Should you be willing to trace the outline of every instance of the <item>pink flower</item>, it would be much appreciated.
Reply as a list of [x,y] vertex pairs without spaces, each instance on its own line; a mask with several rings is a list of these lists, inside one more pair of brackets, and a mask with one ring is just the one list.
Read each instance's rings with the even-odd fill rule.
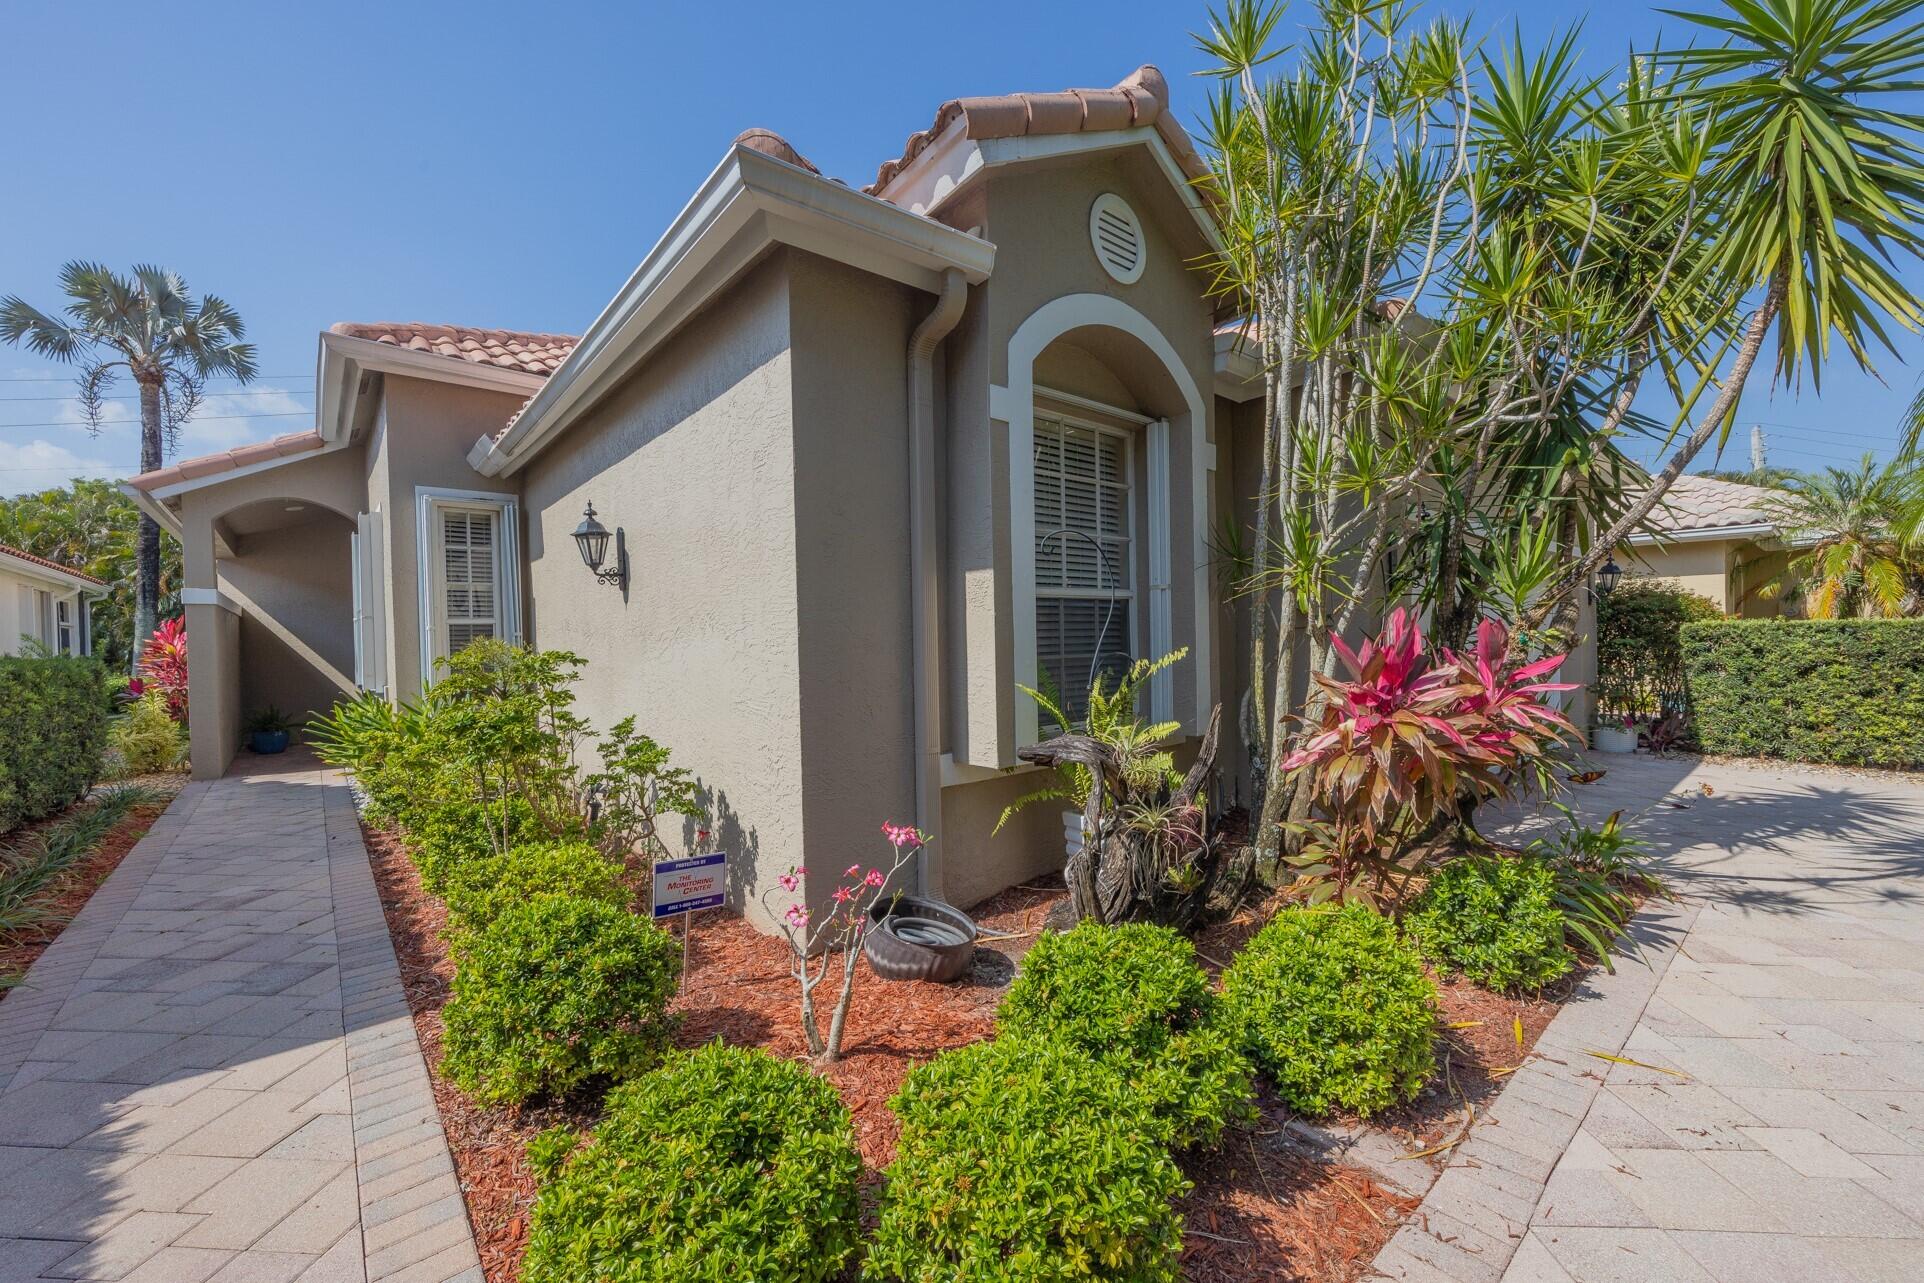
[[911,847],[919,847],[923,842],[922,836],[916,828],[911,825],[896,825],[884,822],[882,830],[892,844],[898,848]]
[[848,867],[845,871],[844,876],[852,878],[860,875],[860,866],[857,864]]
[[799,906],[790,906],[784,914],[784,919],[791,927],[804,928],[808,925],[809,919],[808,911]]
[[794,892],[799,885],[800,879],[795,873],[779,875],[778,882],[785,891]]
[[854,894],[848,887],[838,887],[833,893],[832,898],[839,903],[844,903],[850,900]]
[[884,884],[885,878],[881,870],[871,868],[864,879],[866,885],[879,888]]

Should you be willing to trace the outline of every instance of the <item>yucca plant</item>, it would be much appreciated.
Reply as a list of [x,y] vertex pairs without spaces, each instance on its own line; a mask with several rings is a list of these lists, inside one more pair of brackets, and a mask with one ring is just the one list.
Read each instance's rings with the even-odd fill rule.
[[1589,953],[1612,971],[1611,948],[1634,912],[1640,895],[1668,895],[1667,885],[1653,866],[1655,856],[1648,843],[1625,828],[1621,811],[1613,811],[1599,827],[1588,826],[1568,804],[1552,803],[1565,816],[1565,825],[1551,834],[1535,838],[1525,850],[1526,857],[1543,861],[1556,874],[1556,903],[1563,915],[1567,945]]

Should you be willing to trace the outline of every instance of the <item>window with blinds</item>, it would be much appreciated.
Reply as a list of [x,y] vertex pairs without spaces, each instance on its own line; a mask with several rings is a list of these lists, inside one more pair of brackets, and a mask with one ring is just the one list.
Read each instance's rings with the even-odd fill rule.
[[1109,673],[1113,685],[1133,660],[1134,603],[1131,542],[1131,441],[1124,434],[1073,423],[1038,412],[1035,421],[1035,521],[1037,666],[1040,689],[1055,691],[1072,720],[1084,718],[1092,673]]
[[455,654],[476,639],[500,635],[499,592],[499,559],[497,553],[497,513],[493,510],[444,507],[439,509],[442,583],[441,600],[446,654]]

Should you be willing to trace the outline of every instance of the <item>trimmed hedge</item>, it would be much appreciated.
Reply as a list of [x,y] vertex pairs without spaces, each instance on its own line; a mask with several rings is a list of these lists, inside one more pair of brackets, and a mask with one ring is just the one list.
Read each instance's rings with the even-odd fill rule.
[[1693,622],[1723,619],[1717,604],[1666,579],[1628,579],[1613,592],[1598,599],[1596,617],[1597,676],[1594,691],[1599,714],[1656,718],[1668,713],[1688,710],[1689,691],[1680,636],[1682,627]]
[[105,667],[93,659],[77,657],[0,657],[0,772],[0,834],[50,814],[81,798],[101,776],[110,703]]
[[1772,757],[1797,761],[1910,769],[1924,768],[1924,619],[1898,620],[1733,620],[1687,624],[1682,634],[1700,742],[1707,753],[1735,756]]

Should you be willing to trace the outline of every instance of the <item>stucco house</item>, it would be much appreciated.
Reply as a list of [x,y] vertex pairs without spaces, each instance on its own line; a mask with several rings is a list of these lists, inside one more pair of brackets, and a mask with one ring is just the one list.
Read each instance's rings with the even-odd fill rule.
[[37,643],[58,654],[91,655],[91,602],[107,591],[100,579],[0,543],[0,655],[20,654],[31,643]]
[[[738,854],[743,904],[791,862],[826,872],[873,853],[882,819],[912,820],[937,836],[919,873],[924,888],[964,904],[1062,862],[1061,816],[1033,810],[991,840],[997,815],[1037,780],[1016,768],[1016,749],[1038,739],[1037,710],[1017,689],[1050,673],[1067,692],[1084,688],[1090,668],[1189,647],[1189,659],[1155,682],[1147,712],[1193,746],[1218,700],[1231,718],[1248,678],[1235,609],[1224,601],[1208,545],[1223,516],[1251,512],[1260,442],[1261,377],[1198,266],[1217,233],[1193,182],[1205,169],[1148,65],[1110,89],[954,99],[861,189],[824,176],[785,140],[762,129],[742,133],[604,309],[578,337],[430,325],[340,324],[321,335],[314,428],[132,478],[128,492],[184,541],[195,774],[220,775],[252,709],[319,710],[358,687],[410,698],[443,655],[484,634],[575,651],[588,661],[579,705],[597,727],[632,713],[707,789],[723,847]],[[613,535],[599,574],[587,567],[572,535],[590,505]],[[1227,744],[1231,789],[1243,766]]]
[[1706,475],[1686,474],[1678,477],[1651,518],[1647,530],[1632,536],[1620,554],[1625,574],[1670,580],[1716,603],[1728,616],[1764,619],[1782,614],[1785,597],[1795,600],[1796,593],[1760,595],[1758,590],[1780,576],[1794,551],[1786,541],[1782,520],[1783,492]]

